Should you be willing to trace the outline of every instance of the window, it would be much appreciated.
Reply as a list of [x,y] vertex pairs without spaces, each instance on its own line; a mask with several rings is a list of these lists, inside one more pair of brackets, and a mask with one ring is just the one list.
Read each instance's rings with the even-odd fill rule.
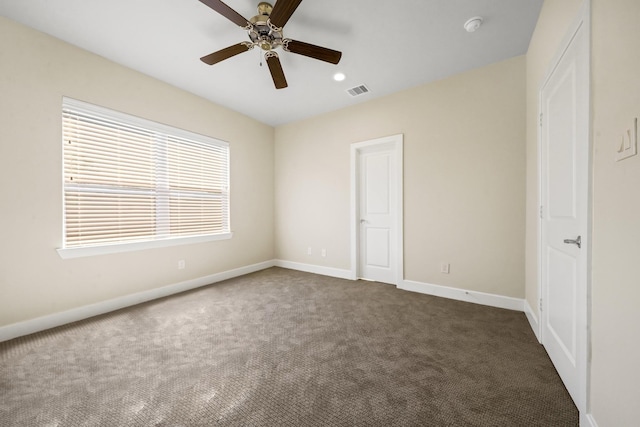
[[[63,102],[62,122],[63,128],[64,243],[61,256],[82,256],[91,253],[68,250],[101,247],[111,247],[108,252],[203,240],[211,240],[230,237],[229,211],[229,148],[228,143],[66,98]],[[154,242],[158,244],[138,245],[143,242]]]

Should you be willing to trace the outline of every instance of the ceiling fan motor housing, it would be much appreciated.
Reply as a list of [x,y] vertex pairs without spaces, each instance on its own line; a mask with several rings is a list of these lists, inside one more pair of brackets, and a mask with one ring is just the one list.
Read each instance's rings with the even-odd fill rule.
[[283,37],[282,31],[276,31],[268,22],[269,17],[273,8],[271,4],[267,2],[260,2],[257,9],[259,14],[249,19],[253,26],[248,32],[249,37],[251,41],[259,46],[263,50],[268,51],[281,45]]

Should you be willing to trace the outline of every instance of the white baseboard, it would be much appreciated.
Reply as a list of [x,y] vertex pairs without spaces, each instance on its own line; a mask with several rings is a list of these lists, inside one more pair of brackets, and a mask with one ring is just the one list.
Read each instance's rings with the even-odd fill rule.
[[[515,298],[455,288],[412,281],[404,280],[397,287],[400,289],[452,299],[475,303],[490,306],[524,312],[524,300]],[[356,279],[350,270],[339,269],[295,262],[282,260],[276,260],[274,265],[279,267],[301,271],[328,276],[350,280]]]
[[[284,268],[350,280],[354,280],[351,270],[347,270],[281,260],[273,260],[264,262],[202,277],[97,303],[0,327],[0,342],[59,326],[167,296],[276,266]],[[521,299],[455,288],[405,280],[397,287],[400,289],[452,299],[519,311],[525,311],[531,323],[531,314],[537,325],[537,320],[531,311],[525,310],[525,302]]]
[[403,280],[398,287],[399,289],[452,299],[484,305],[524,312],[524,306],[523,299],[515,298],[456,288],[412,281],[407,280]]
[[295,270],[344,279],[351,280],[356,280],[352,276],[352,274],[350,270],[339,269],[335,268],[295,262],[282,260],[275,260],[275,266]]
[[594,418],[592,414],[586,414],[583,418],[581,415],[580,426],[583,427],[598,427],[598,425]]
[[68,310],[0,327],[0,342],[48,329],[88,318],[149,301],[211,284],[265,269],[273,267],[276,263],[272,260],[202,277],[154,289],[120,297],[113,299]]
[[540,329],[540,324],[538,318],[534,312],[532,308],[526,299],[524,301],[524,311],[526,316],[535,335],[538,341],[541,342]]

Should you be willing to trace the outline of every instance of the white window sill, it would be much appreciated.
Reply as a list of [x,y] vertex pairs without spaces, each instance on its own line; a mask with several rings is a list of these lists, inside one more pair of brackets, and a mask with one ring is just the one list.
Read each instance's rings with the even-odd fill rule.
[[230,232],[228,233],[200,236],[171,238],[158,240],[140,242],[122,243],[111,244],[95,246],[89,246],[69,248],[59,248],[57,251],[61,258],[66,259],[127,252],[166,247],[190,244],[214,241],[231,239],[234,233]]

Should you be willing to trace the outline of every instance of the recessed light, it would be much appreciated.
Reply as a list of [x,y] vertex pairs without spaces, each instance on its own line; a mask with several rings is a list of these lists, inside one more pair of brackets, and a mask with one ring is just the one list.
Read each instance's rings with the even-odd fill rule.
[[333,78],[335,79],[333,80],[340,82],[345,80],[346,76],[344,73],[339,72],[335,74],[334,74]]

